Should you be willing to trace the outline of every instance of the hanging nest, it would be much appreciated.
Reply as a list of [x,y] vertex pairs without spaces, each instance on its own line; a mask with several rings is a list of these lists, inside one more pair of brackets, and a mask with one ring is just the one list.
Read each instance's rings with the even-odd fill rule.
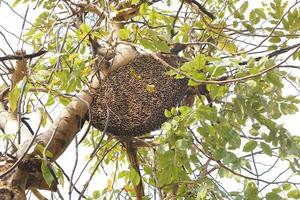
[[[106,131],[114,135],[129,137],[142,135],[151,131],[158,129],[166,119],[163,111],[177,105],[184,97],[188,88],[187,84],[187,80],[182,79],[178,80],[165,74],[168,69],[162,63],[155,59],[150,55],[139,55],[128,64],[111,73],[107,79],[101,83],[101,85],[94,97],[93,103],[91,104],[92,124],[95,128],[103,131],[106,123],[108,122]],[[185,60],[179,56],[171,55],[160,55],[161,58],[173,67],[177,67],[183,64]],[[109,116],[107,120],[107,112],[109,112]]]

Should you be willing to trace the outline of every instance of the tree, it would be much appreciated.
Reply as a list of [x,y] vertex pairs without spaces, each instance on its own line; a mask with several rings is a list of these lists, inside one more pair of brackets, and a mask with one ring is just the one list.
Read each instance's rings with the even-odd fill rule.
[[[0,124],[4,146],[0,166],[0,199],[26,199],[26,192],[30,191],[39,199],[45,199],[40,190],[52,191],[62,199],[67,198],[61,191],[63,180],[70,182],[68,198],[103,199],[135,198],[140,199],[281,199],[300,199],[299,184],[296,180],[299,174],[300,138],[279,122],[286,115],[297,114],[300,101],[297,95],[285,95],[287,87],[292,87],[299,92],[299,78],[293,73],[300,68],[298,64],[300,58],[299,25],[300,16],[299,1],[276,0],[258,3],[235,0],[226,1],[212,0],[203,1],[189,0],[178,1],[144,0],[118,1],[79,1],[67,0],[55,1],[15,0],[13,5],[1,0],[2,5],[15,7],[25,4],[31,5],[40,13],[32,24],[27,18],[28,9],[23,17],[24,25],[20,40],[34,50],[31,54],[21,49],[13,54],[0,57],[2,82]],[[114,134],[115,128],[109,129],[114,117],[111,111],[112,102],[100,106],[94,103],[95,97],[104,98],[99,88],[115,83],[111,76],[128,74],[136,80],[144,80],[135,69],[128,71],[143,55],[148,59],[145,63],[154,62],[151,66],[161,65],[168,73],[157,70],[170,80],[189,84],[182,94],[185,99],[177,98],[172,108],[166,107],[163,115],[152,120],[164,119],[159,132],[131,133],[138,136]],[[84,148],[93,151],[84,165],[76,163],[73,169],[62,169],[56,161],[74,139],[78,150]],[[106,187],[87,192],[94,175],[112,167],[114,172],[109,177]],[[74,178],[76,164],[84,173],[87,165],[90,169],[85,185],[78,185]],[[65,106],[56,119],[52,119],[50,110],[57,104]],[[144,89],[150,96],[161,88],[149,82]],[[119,81],[114,91],[119,91],[131,83]],[[105,117],[95,118],[94,106],[103,111]],[[102,118],[104,122],[99,126],[101,131],[91,127]],[[86,133],[82,139],[76,136],[83,127]],[[150,104],[166,105],[161,101],[156,102],[149,99]],[[27,120],[31,113],[40,114],[33,119]],[[145,76],[153,69],[145,67]],[[230,185],[223,184],[226,179],[230,179]],[[123,96],[127,103],[134,100]],[[179,89],[173,86],[168,92]],[[10,41],[3,35],[8,45]],[[152,112],[157,110],[147,107]],[[47,128],[40,132],[42,126]]]

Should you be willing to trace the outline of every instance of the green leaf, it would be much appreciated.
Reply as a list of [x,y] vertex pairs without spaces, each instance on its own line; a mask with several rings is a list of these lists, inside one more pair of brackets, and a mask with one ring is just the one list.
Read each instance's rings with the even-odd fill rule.
[[253,80],[247,80],[246,83],[249,87],[253,89],[257,86],[257,82]]
[[241,14],[242,13],[246,13],[244,12],[248,9],[249,5],[248,1],[245,1],[242,5],[239,10]]
[[257,8],[255,9],[254,10],[258,17],[262,18],[263,19],[267,19],[267,15],[266,17],[264,10],[263,12],[263,9]]
[[170,49],[166,42],[162,41],[154,41],[154,44],[156,48],[160,51],[164,53],[170,53]]
[[266,77],[267,81],[271,82],[274,86],[279,88],[283,88],[284,84],[283,86],[282,79],[278,73],[274,72],[269,72]]
[[13,4],[12,3],[12,7],[18,6],[16,5],[18,4],[22,1],[20,0],[15,0]]
[[144,48],[145,48],[150,50],[154,52],[157,52],[157,50],[154,44],[150,40],[141,38],[140,37],[139,42]]
[[141,15],[145,15],[147,12],[148,8],[148,4],[146,3],[142,3],[142,5],[140,7],[139,12]]
[[252,25],[255,24],[259,23],[260,19],[260,18],[256,16],[256,14],[254,10],[253,9],[250,13],[249,18]]
[[141,1],[139,0],[131,0],[131,3],[136,5],[137,4]]
[[245,199],[250,200],[256,200],[261,199],[258,196],[258,190],[255,183],[253,182],[249,182],[246,186],[245,193],[244,191],[245,196]]
[[219,148],[219,150],[218,148],[216,152],[215,150],[214,157],[216,160],[221,160],[225,157],[226,153],[226,150],[223,148]]
[[58,179],[59,183],[63,186],[64,186],[64,176],[62,170],[60,168],[56,167],[55,169],[55,173]]
[[152,175],[152,167],[149,165],[144,165],[144,168],[143,168],[146,174]]
[[236,53],[237,51],[237,47],[234,42],[233,42],[226,40],[220,40],[218,44],[218,45],[220,49],[224,49],[226,51],[230,53]]
[[286,115],[291,114],[296,114],[294,113],[298,112],[298,107],[296,105],[289,103],[281,103],[280,105],[280,109],[282,113]]
[[137,173],[135,169],[131,168],[129,174],[128,178],[130,179],[135,186],[138,185],[140,181],[140,177],[138,173]]
[[169,110],[165,109],[164,113],[167,118],[173,117],[172,116],[172,114]]
[[272,191],[272,192],[267,193],[266,196],[266,200],[284,200],[282,197],[275,192]]
[[120,29],[119,32],[119,37],[123,40],[127,40],[128,39],[130,35],[130,31],[126,29]]
[[249,152],[253,151],[256,147],[257,146],[257,142],[255,141],[251,141],[247,142],[244,146],[243,151],[245,152]]
[[269,42],[274,43],[280,43],[281,42],[281,38],[279,37],[271,37],[269,40]]
[[282,189],[286,191],[290,190],[292,187],[292,185],[288,183],[284,183],[282,186]]
[[274,119],[279,119],[281,116],[282,115],[280,111],[279,110],[279,106],[277,102],[271,101],[268,104],[268,115]]
[[17,107],[19,99],[21,94],[21,89],[17,86],[19,85],[16,85],[9,94],[8,97],[8,99],[11,111],[14,112],[17,110]]
[[80,29],[84,34],[88,34],[91,29],[92,28],[88,25],[84,23],[81,23],[80,28]]
[[189,140],[185,139],[179,139],[181,140],[177,140],[175,144],[176,148],[180,150],[186,150],[191,146],[191,142]]
[[235,131],[237,130],[231,129],[230,130],[228,133],[228,143],[231,145],[227,148],[234,150],[232,149],[236,149],[239,148],[241,144],[241,140],[240,135]]
[[218,77],[222,75],[226,72],[226,68],[223,66],[218,66],[220,67],[216,67],[212,74],[212,77]]
[[266,155],[272,156],[272,151],[271,147],[267,144],[263,142],[261,142],[260,145],[263,151]]
[[178,112],[176,108],[174,107],[172,107],[171,110],[172,115],[174,116],[178,114]]
[[93,196],[92,194],[93,198],[94,199],[99,199],[101,195],[100,191],[98,190],[94,191],[93,192]]
[[44,35],[44,33],[42,32],[36,32],[32,38],[32,40],[40,40]]
[[[45,147],[40,144],[37,144],[36,147],[39,151],[41,153],[43,153],[45,148]],[[51,153],[48,149],[46,152],[46,157],[48,158],[52,158],[53,156],[52,151]]]
[[46,160],[42,160],[41,167],[42,174],[48,186],[50,187],[53,181],[55,180],[50,171],[50,170],[47,165],[45,161]]
[[202,105],[197,109],[198,113],[197,113],[199,118],[202,119],[213,121],[216,121],[217,119],[217,109],[216,107],[212,107],[204,105]]
[[50,94],[48,97],[47,104],[46,102],[45,106],[50,106],[54,104],[55,102],[54,96]]
[[117,178],[119,179],[125,177],[126,177],[128,172],[126,171],[121,171],[120,173],[119,171]]
[[39,109],[40,111],[41,114],[42,112],[42,126],[45,127],[47,123],[48,116],[46,112],[45,113],[45,109],[41,108]]
[[69,104],[71,100],[68,98],[61,96],[59,96],[59,102],[63,104],[65,106],[67,106]]
[[296,190],[293,190],[289,192],[288,192],[287,196],[290,198],[296,199],[300,199],[300,194],[299,190],[295,189]]
[[235,20],[234,22],[233,20],[233,27],[236,28],[237,28],[237,27],[239,24],[239,22]]
[[223,162],[225,165],[228,164],[235,162],[237,159],[237,157],[234,153],[230,152],[226,152],[224,159],[223,157]]
[[249,130],[249,132],[251,135],[255,136],[259,135],[259,131],[256,129],[253,128]]
[[251,24],[244,22],[242,22],[243,26],[252,33],[254,33],[255,29]]

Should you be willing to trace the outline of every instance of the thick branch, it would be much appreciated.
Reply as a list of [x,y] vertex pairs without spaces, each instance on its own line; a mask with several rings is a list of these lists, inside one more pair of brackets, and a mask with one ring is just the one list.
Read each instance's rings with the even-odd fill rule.
[[[1,179],[0,182],[0,199],[20,200],[26,200],[26,197],[25,192],[28,175],[27,173],[20,169],[16,168],[13,173],[9,177]],[[0,173],[1,173],[7,170],[12,166],[13,162],[14,161],[6,160],[6,162],[1,161],[3,162],[0,166]]]

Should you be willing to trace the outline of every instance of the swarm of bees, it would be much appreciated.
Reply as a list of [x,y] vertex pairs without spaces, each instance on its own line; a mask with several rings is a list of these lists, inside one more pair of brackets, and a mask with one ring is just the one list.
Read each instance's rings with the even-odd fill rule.
[[[169,109],[177,105],[185,96],[188,89],[187,79],[179,79],[166,75],[167,68],[159,61],[155,59],[150,55],[146,54],[141,54],[136,57],[127,64],[112,72],[106,80],[102,82],[95,95],[91,105],[92,121],[92,125],[103,132],[104,128],[107,132],[117,136],[122,136],[126,137],[139,136],[159,128],[166,119],[164,113],[165,109]],[[176,55],[159,55],[163,60],[173,67],[177,67],[183,64],[186,60]]]

